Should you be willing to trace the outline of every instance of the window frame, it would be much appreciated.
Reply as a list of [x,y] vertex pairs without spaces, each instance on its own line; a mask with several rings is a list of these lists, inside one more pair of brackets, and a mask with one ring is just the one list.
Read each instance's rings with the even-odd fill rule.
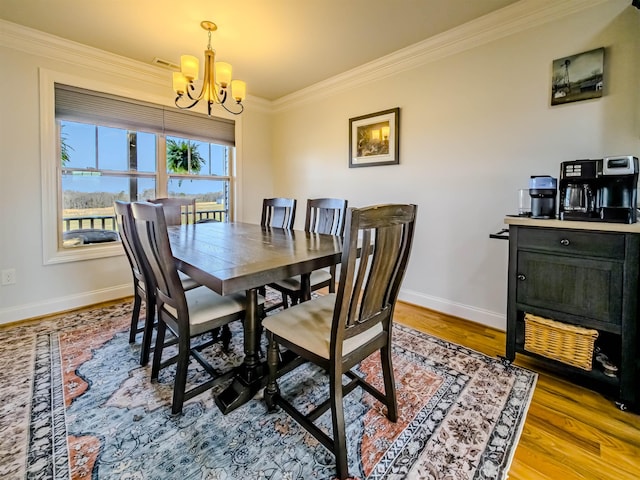
[[[134,99],[131,89],[122,88],[116,85],[93,79],[56,71],[39,68],[40,96],[40,147],[42,202],[42,241],[43,265],[55,264],[118,256],[124,254],[121,244],[117,242],[93,245],[81,248],[64,248],[60,244],[62,226],[59,220],[58,210],[62,200],[61,173],[59,143],[58,139],[59,135],[55,112],[55,82],[76,87]],[[240,171],[242,119],[222,113],[218,117],[234,119],[235,123],[235,152],[231,154],[228,176],[229,180],[231,205],[230,212],[230,220],[234,221],[235,213],[239,207],[240,189],[236,172]],[[168,106],[167,98],[162,98],[145,91],[136,92],[135,99]],[[167,186],[159,187],[161,181],[167,181],[159,169],[155,176],[158,196]],[[136,78],[135,82],[140,82],[140,78]]]

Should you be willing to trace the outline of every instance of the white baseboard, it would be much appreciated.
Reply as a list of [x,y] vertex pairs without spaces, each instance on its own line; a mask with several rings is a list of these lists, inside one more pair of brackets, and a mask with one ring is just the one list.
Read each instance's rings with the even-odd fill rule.
[[0,309],[0,324],[9,323],[52,314],[86,306],[118,299],[133,295],[133,289],[132,284],[126,284],[104,289],[91,291],[65,297],[54,298],[40,302],[15,306],[15,307]]
[[[9,323],[51,314],[126,297],[132,295],[132,284],[126,284],[105,289],[97,290],[35,303],[16,306],[10,308],[0,309],[0,324]],[[406,302],[465,319],[504,331],[506,330],[506,320],[504,315],[451,301],[410,290],[402,289],[399,295],[399,299]]]
[[502,331],[506,331],[506,319],[505,315],[471,306],[457,303],[444,299],[427,295],[411,290],[401,289],[399,296],[399,300],[416,305],[485,325]]

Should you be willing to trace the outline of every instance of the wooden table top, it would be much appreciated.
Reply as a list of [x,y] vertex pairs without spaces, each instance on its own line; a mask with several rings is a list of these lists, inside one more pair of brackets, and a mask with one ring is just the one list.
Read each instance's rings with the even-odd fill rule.
[[342,250],[342,239],[336,236],[310,233],[302,231],[263,227],[254,224],[213,222],[178,226],[168,228],[171,247],[179,269],[200,283],[223,295],[260,287],[266,284],[292,276],[339,263]]

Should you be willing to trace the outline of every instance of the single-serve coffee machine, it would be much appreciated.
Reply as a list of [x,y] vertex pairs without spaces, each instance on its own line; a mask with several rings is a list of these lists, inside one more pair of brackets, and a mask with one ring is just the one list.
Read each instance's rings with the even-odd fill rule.
[[531,217],[541,219],[555,219],[557,186],[557,179],[549,176],[531,176],[529,183],[529,194],[531,198]]
[[637,219],[637,202],[638,158],[631,156],[618,156],[601,159],[568,161],[561,164],[560,181],[559,214],[561,220],[574,220],[625,223],[635,223]]

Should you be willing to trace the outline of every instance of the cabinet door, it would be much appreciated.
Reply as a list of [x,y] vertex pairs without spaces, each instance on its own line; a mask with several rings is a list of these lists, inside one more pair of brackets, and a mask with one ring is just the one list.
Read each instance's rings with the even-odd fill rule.
[[516,298],[518,303],[577,315],[619,325],[621,324],[623,270],[621,262],[520,251],[518,257],[517,271]]

